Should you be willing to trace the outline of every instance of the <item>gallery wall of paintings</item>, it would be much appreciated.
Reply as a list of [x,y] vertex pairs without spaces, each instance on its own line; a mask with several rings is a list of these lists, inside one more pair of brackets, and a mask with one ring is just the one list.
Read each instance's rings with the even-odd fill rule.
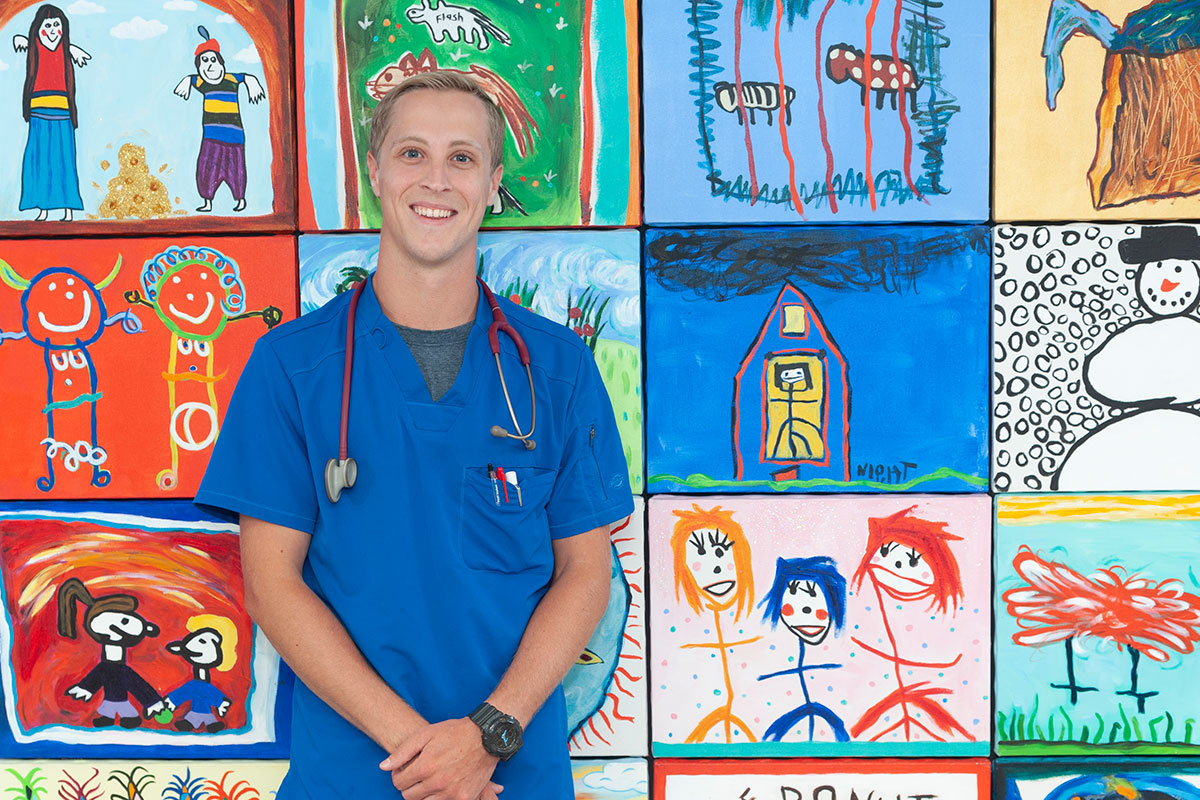
[[[1024,800],[1200,800],[1200,710],[1193,694],[1200,615],[1200,233],[1199,4],[1193,0],[1023,0],[1011,3],[853,0],[472,0],[11,0],[0,7],[0,445],[0,794],[28,798],[271,798],[288,766],[293,675],[245,611],[237,523],[191,504],[239,376],[258,337],[335,300],[377,269],[381,213],[367,163],[371,114],[382,96],[412,75],[444,68],[472,77],[496,100],[505,121],[502,181],[485,213],[477,273],[503,298],[568,327],[593,353],[615,414],[636,512],[612,527],[609,597],[601,623],[564,680],[576,797],[600,800],[901,797]],[[98,609],[118,609],[136,629],[115,654],[95,621]],[[119,654],[128,694],[109,697],[98,676]]]

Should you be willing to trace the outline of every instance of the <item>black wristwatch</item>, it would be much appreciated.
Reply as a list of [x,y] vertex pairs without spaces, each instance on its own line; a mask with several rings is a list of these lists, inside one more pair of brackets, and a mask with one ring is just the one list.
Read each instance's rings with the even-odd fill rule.
[[521,724],[513,717],[504,713],[485,701],[467,717],[481,729],[483,747],[488,753],[504,761],[509,760],[520,748],[522,744],[523,730]]

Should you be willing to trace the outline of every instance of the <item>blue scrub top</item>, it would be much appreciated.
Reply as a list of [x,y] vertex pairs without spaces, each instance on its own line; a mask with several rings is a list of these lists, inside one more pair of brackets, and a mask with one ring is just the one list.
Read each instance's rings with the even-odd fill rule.
[[[627,468],[609,400],[589,348],[570,330],[501,298],[500,304],[529,347],[537,405],[536,450],[490,435],[492,425],[512,426],[487,338],[492,316],[482,294],[456,382],[441,400],[433,403],[417,363],[368,284],[357,307],[348,448],[359,467],[357,484],[332,505],[324,490],[324,464],[337,454],[349,292],[302,318],[278,327],[260,338],[237,385],[195,503],[244,514],[312,534],[303,579],[340,619],[370,665],[429,722],[466,716],[491,693],[512,660],[530,616],[548,587],[553,567],[552,539],[574,535],[620,520],[633,511]],[[294,698],[291,766],[278,798],[397,798],[398,793],[378,764],[386,753],[297,681]],[[565,707],[560,687],[531,722],[518,755],[497,767],[495,778],[509,798],[572,798]],[[527,379],[510,340],[501,334],[501,360],[518,422],[526,429],[531,413]],[[522,502],[510,484],[507,502],[500,486],[499,504],[487,470],[489,464],[517,473]]]

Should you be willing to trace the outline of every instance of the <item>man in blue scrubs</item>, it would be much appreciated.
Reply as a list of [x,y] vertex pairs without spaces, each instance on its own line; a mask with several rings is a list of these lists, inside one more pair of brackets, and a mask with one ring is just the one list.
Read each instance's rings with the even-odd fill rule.
[[[377,271],[361,295],[355,319],[348,448],[358,465],[357,483],[334,504],[325,493],[324,464],[337,453],[349,294],[260,338],[238,384],[196,502],[240,513],[247,609],[297,675],[290,769],[279,800],[342,798],[493,800],[554,800],[573,797],[567,749],[565,707],[559,682],[583,649],[606,604],[610,571],[608,526],[634,510],[613,414],[591,353],[575,334],[501,298],[500,302],[529,349],[536,410],[536,448],[493,435],[492,427],[513,428],[487,335],[492,316],[476,282],[477,230],[500,180],[504,124],[499,110],[472,82],[455,73],[427,73],[394,90],[376,109],[368,161],[383,220]],[[527,378],[509,338],[500,335],[500,364],[506,374],[515,419],[526,431],[533,414]],[[456,330],[465,338],[452,380],[437,380],[445,354],[430,356],[431,339],[452,351]]]

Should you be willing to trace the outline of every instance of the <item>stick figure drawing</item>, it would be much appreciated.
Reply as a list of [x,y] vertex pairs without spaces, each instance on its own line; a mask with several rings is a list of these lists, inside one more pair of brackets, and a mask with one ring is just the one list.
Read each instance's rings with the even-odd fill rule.
[[946,735],[956,733],[968,739],[974,739],[950,713],[932,698],[951,694],[951,689],[930,685],[929,680],[906,684],[902,676],[902,667],[912,669],[945,669],[956,665],[962,658],[961,652],[948,662],[917,661],[903,656],[885,607],[889,601],[903,605],[929,599],[929,610],[943,617],[954,610],[964,592],[957,561],[948,544],[963,539],[946,531],[947,523],[925,520],[912,516],[916,505],[884,518],[868,518],[869,533],[865,552],[851,582],[857,593],[866,581],[877,598],[877,605],[891,652],[881,651],[852,636],[851,641],[867,652],[890,662],[897,687],[865,712],[852,728],[850,733],[856,738],[872,729],[884,716],[899,707],[900,719],[870,737],[874,742],[902,728],[905,741],[911,741],[918,731],[937,741],[945,741],[944,736],[931,730],[926,721]]
[[725,702],[704,717],[687,737],[686,743],[702,742],[713,728],[721,725],[727,743],[733,741],[735,727],[751,742],[758,741],[747,724],[733,713],[733,689],[728,656],[733,648],[757,641],[761,636],[726,642],[722,629],[722,614],[733,608],[733,621],[739,620],[754,604],[750,546],[741,525],[734,520],[732,512],[723,510],[719,506],[706,510],[694,504],[692,510],[674,510],[678,518],[671,539],[677,601],[681,593],[688,606],[698,614],[708,611],[713,614],[716,641],[684,644],[682,648],[710,648],[719,653],[723,673]]
[[848,742],[850,737],[842,720],[826,706],[811,699],[805,675],[809,671],[840,668],[841,663],[805,664],[806,647],[820,645],[832,631],[840,632],[845,623],[846,582],[833,559],[823,556],[805,558],[777,559],[775,579],[767,596],[759,606],[766,606],[763,617],[774,628],[781,622],[797,637],[799,649],[795,667],[759,676],[759,681],[782,676],[796,674],[800,682],[804,703],[782,715],[771,724],[763,737],[764,741],[779,741],[801,721],[808,719],[808,740],[814,741],[817,719],[823,720],[831,729],[837,742]]

